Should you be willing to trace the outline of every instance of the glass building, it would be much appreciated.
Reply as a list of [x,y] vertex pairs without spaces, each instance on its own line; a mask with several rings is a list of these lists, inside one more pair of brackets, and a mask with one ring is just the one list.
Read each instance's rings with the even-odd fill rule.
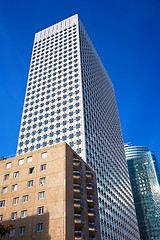
[[123,142],[113,85],[91,41],[78,16],[77,14],[35,34],[35,37],[28,79],[18,144],[17,154],[21,154],[61,142],[66,141],[93,169],[97,175],[97,180],[102,239],[111,239],[122,240],[139,239],[139,235],[134,204],[127,165],[125,157]]
[[151,240],[149,239],[160,240],[160,176],[159,171],[154,153],[148,150],[148,147],[131,146],[125,145],[125,152],[127,160],[130,175],[131,183],[134,199],[140,234],[142,240]]

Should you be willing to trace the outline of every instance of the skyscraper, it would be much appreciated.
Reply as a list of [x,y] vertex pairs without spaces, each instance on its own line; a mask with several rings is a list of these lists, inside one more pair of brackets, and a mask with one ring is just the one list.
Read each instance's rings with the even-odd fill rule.
[[30,68],[27,87],[20,131],[18,145],[17,154],[23,153],[48,146],[59,142],[66,141],[89,165],[96,172],[98,188],[102,239],[111,239],[122,240],[139,239],[139,235],[128,170],[124,150],[120,124],[113,86],[111,81],[89,37],[77,15],[71,17],[48,28],[36,34],[35,36]]
[[140,234],[142,240],[151,240],[149,239],[160,240],[160,176],[155,155],[154,153],[148,150],[148,147],[130,146],[126,145],[125,150],[129,171],[130,175],[131,183],[134,199],[136,210]]

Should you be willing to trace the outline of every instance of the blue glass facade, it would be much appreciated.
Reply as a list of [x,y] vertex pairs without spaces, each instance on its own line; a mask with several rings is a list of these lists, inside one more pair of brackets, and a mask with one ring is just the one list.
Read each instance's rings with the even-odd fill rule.
[[142,240],[151,240],[149,239],[160,240],[160,176],[154,152],[149,151],[147,147],[126,146],[125,149],[128,166],[130,175],[131,183],[135,204],[140,234]]

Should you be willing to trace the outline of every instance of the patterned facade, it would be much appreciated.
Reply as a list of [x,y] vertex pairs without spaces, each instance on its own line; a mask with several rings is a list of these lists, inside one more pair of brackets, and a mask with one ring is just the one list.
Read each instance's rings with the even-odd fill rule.
[[153,239],[156,240],[160,239],[160,176],[155,155],[154,153],[148,150],[148,147],[130,146],[126,145],[125,150],[129,171],[130,175],[131,183],[134,199],[136,210],[140,234],[142,240],[149,240]]
[[25,99],[20,132],[17,153],[20,154],[60,142],[65,141],[93,168],[97,175],[99,201],[102,239],[113,239],[120,240],[139,239],[139,235],[133,199],[123,145],[121,130],[113,86],[110,79],[83,26],[77,15],[71,17],[40,32],[35,35],[32,57]]

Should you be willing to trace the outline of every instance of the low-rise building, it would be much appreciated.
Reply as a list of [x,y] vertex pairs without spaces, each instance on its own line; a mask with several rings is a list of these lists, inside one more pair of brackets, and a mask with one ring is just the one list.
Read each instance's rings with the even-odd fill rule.
[[13,224],[14,228],[6,239],[19,239],[22,235],[24,240],[34,239],[49,240],[96,239],[101,239],[100,234],[100,229],[96,180],[96,176],[92,169],[65,143],[59,144],[8,159],[4,159],[0,161],[0,221],[5,224]]

